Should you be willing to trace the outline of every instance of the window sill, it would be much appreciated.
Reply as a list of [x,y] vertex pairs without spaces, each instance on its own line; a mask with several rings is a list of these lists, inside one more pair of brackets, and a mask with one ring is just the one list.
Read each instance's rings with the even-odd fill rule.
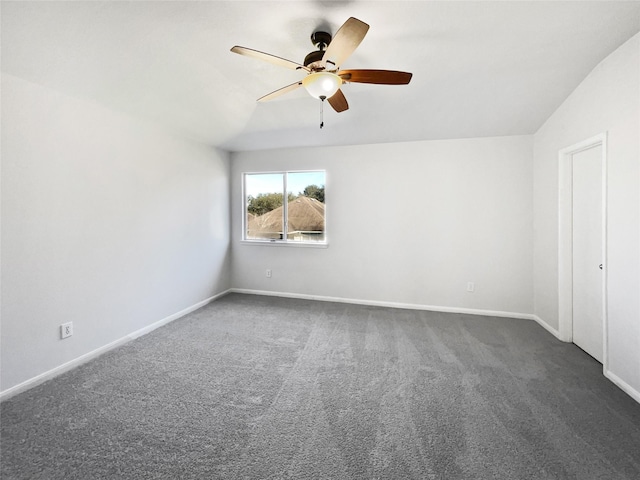
[[310,248],[328,248],[328,242],[296,242],[274,241],[250,240],[241,240],[240,243],[242,245],[261,246],[274,247],[287,247]]

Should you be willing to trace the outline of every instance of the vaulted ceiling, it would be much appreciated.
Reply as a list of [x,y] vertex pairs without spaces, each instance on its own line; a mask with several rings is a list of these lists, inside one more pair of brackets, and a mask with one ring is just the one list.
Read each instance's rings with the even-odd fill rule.
[[[471,1],[262,1],[142,2],[2,2],[2,68],[3,72],[162,126],[181,135],[230,151],[313,145],[337,145],[524,134],[533,133],[601,60],[640,30],[640,1]],[[309,38],[318,29],[334,33],[351,15],[371,25],[366,38],[342,68],[380,68],[414,72],[409,86],[349,84],[342,87],[351,109],[338,114],[325,105],[323,130],[319,130],[320,104],[301,89],[269,102],[257,103],[259,97],[300,79],[304,74],[229,52],[234,44],[252,48],[302,63],[305,55],[315,49]]]

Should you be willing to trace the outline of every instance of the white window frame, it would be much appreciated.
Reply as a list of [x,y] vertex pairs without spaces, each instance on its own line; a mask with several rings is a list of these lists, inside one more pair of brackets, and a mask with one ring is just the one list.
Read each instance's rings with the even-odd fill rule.
[[283,232],[287,232],[288,228],[288,214],[287,189],[288,191],[287,178],[287,174],[323,172],[325,179],[325,197],[326,199],[327,181],[327,174],[326,170],[320,169],[311,169],[309,170],[287,170],[265,171],[257,171],[243,172],[241,175],[242,194],[241,203],[242,219],[241,226],[242,230],[241,235],[241,243],[246,245],[277,246],[324,248],[328,247],[327,224],[327,207],[325,199],[325,213],[324,222],[325,228],[323,241],[300,241],[288,240],[285,233],[282,239],[249,239],[246,237],[247,233],[247,205],[246,176],[254,175],[283,174]]

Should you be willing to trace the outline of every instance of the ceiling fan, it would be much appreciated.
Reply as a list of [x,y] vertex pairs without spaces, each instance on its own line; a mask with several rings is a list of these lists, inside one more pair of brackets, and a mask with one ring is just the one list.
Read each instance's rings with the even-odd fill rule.
[[258,102],[268,101],[303,86],[310,95],[323,101],[326,99],[336,112],[343,112],[349,108],[347,101],[340,88],[345,83],[362,83],[392,85],[401,85],[408,84],[412,77],[412,73],[398,71],[362,69],[358,70],[340,70],[340,66],[355,50],[361,42],[369,29],[369,25],[355,18],[351,17],[340,27],[333,38],[329,33],[320,31],[311,34],[311,40],[318,50],[310,53],[306,56],[302,64],[255,50],[239,46],[234,46],[231,51],[238,54],[259,59],[277,65],[291,69],[304,71],[308,74],[301,80],[274,91],[258,99]]

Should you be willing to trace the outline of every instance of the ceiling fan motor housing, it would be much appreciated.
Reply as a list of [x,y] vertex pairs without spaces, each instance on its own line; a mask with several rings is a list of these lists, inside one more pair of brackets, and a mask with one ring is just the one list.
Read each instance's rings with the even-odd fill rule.
[[304,66],[308,67],[312,70],[316,70],[321,69],[321,64],[313,65],[321,61],[324,55],[324,51],[319,50],[310,53],[306,56],[304,62]]

